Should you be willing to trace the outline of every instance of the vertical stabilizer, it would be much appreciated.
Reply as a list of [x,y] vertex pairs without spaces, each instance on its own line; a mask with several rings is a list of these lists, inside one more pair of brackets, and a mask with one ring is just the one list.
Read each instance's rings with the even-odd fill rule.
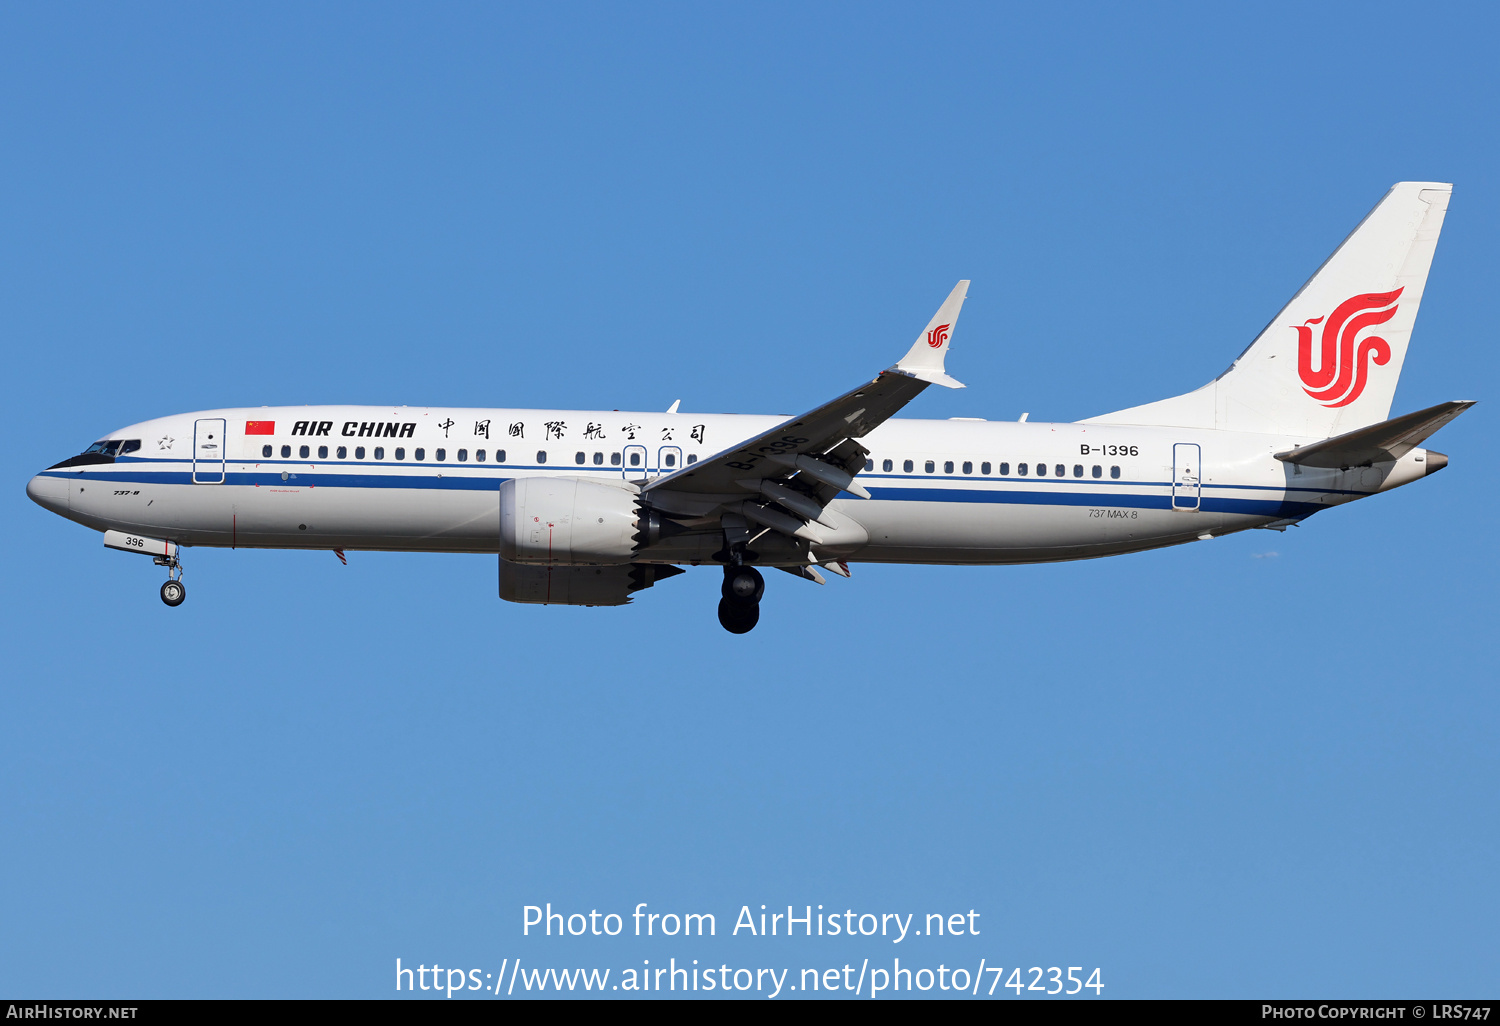
[[1232,365],[1213,382],[1187,394],[1093,418],[1086,422],[1164,425],[1326,437],[1387,420],[1452,187],[1443,183],[1403,182],[1395,185]]

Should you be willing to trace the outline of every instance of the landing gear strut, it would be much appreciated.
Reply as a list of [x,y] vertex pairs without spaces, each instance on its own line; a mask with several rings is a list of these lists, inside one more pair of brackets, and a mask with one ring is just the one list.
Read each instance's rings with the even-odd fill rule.
[[155,556],[154,564],[168,568],[169,578],[161,587],[160,594],[163,602],[170,607],[175,607],[181,604],[185,599],[185,587],[181,581],[182,567],[178,558],[175,553],[169,556]]
[[746,634],[756,626],[759,616],[759,601],[764,592],[764,579],[758,570],[748,565],[724,567],[725,578],[722,588],[722,598],[718,608],[718,615],[722,626],[732,634]]

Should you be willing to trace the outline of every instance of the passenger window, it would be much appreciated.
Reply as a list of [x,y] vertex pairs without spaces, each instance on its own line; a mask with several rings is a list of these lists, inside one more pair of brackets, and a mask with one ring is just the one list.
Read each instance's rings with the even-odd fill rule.
[[889,459],[885,459],[882,463],[882,470],[885,472],[892,472],[894,467],[893,461]]
[[404,447],[399,447],[395,449],[394,455],[396,460],[401,461],[405,460],[405,451]]
[[545,464],[547,460],[547,455],[546,451],[537,451],[537,464]]
[[665,457],[665,465],[668,467],[675,467],[676,463],[676,454],[668,453]]
[[602,466],[604,461],[603,454],[602,452],[595,452],[593,455],[593,464],[597,466]]
[[954,465],[953,461],[945,461],[943,465],[944,469],[943,473],[951,475],[954,471]]
[[924,468],[926,473],[930,474],[935,472],[935,461],[929,460],[925,461]]
[[635,467],[639,467],[642,458],[638,452],[632,452],[630,455],[629,462],[630,466]]
[[1055,476],[1060,477],[1066,477],[1066,466],[1061,464],[1055,465],[1054,470]]
[[621,466],[621,454],[618,452],[613,452],[610,457],[610,462],[612,466]]
[[486,450],[482,448],[475,450],[475,461],[482,463],[486,461]]
[[299,449],[299,457],[305,459],[309,457],[310,453],[310,447],[306,445],[302,445]]
[[495,454],[495,462],[500,463],[506,462],[507,455],[505,450],[497,450]]
[[281,458],[289,458],[291,455],[291,449],[290,445],[283,445],[281,448]]
[[1102,468],[1099,464],[1092,467],[1092,477],[1097,479],[1102,477]]
[[965,461],[962,469],[964,474],[968,475],[973,473],[973,462]]
[[425,448],[416,448],[413,452],[413,459],[417,461],[425,461]]
[[914,465],[912,460],[905,460],[903,463],[903,469],[905,473],[912,473],[914,469]]
[[869,472],[874,470],[874,459],[867,459],[865,465],[865,471]]
[[440,462],[446,460],[446,452],[445,448],[439,448],[435,450],[435,460]]
[[262,454],[263,458],[270,458],[273,453],[273,447],[270,445],[263,445],[262,450]]
[[998,471],[1000,476],[1008,476],[1010,472],[1010,465],[1006,462],[999,463]]
[[981,464],[981,475],[987,476],[991,474],[991,465],[988,461]]
[[126,440],[122,445],[119,451],[119,455],[123,455],[137,451],[141,448],[141,440]]
[[364,460],[366,456],[366,449],[362,446],[356,446],[354,451],[356,460]]
[[686,460],[687,464],[691,465],[696,463],[698,460],[698,456],[695,454],[689,454]]
[[1035,468],[1037,476],[1045,476],[1047,473],[1047,465],[1043,463],[1038,463]]
[[461,449],[457,451],[457,458],[459,462],[468,462],[468,449]]
[[1019,476],[1026,476],[1028,473],[1028,463],[1019,463],[1017,467],[1017,472]]
[[384,460],[384,451],[383,447],[376,447],[373,452],[374,460]]
[[1075,465],[1073,469],[1073,475],[1075,478],[1079,478],[1083,477],[1084,469],[1082,465]]
[[318,447],[318,459],[327,459],[328,455],[328,448],[325,444]]
[[341,460],[346,459],[348,454],[347,446],[339,446],[336,450],[336,457]]
[[578,465],[585,465],[587,457],[585,452],[580,451],[575,453],[575,463]]
[[1119,466],[1112,466],[1110,470],[1110,475],[1112,479],[1119,479],[1121,475],[1121,471]]

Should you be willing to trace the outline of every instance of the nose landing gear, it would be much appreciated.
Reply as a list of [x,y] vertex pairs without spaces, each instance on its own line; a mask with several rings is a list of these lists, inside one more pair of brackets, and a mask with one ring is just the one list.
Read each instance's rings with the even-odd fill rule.
[[728,631],[735,634],[746,634],[756,626],[759,616],[759,602],[764,592],[764,578],[753,566],[741,565],[724,567],[725,577],[722,589],[722,598],[718,608],[718,615],[721,625]]
[[174,550],[172,555],[154,557],[154,564],[168,568],[169,578],[161,587],[160,594],[163,602],[170,607],[175,607],[181,604],[185,599],[185,586],[181,583],[182,567],[180,562]]

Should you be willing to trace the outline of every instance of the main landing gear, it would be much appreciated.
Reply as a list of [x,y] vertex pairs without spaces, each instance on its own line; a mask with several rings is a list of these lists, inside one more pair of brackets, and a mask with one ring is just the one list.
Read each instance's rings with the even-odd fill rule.
[[718,616],[722,626],[733,634],[746,634],[756,626],[759,616],[759,603],[765,588],[764,578],[754,567],[746,565],[725,566],[721,601],[718,608]]
[[168,568],[169,578],[162,586],[160,592],[162,601],[169,607],[175,607],[181,604],[185,599],[185,587],[181,581],[182,569],[180,559],[174,554],[169,556],[155,556],[154,564]]

